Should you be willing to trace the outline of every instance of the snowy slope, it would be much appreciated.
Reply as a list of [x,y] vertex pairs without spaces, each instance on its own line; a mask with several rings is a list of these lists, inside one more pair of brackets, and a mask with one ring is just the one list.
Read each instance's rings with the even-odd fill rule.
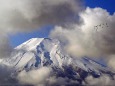
[[[60,66],[61,68],[62,64],[67,64],[65,63],[69,61],[70,60],[72,59],[70,58],[65,58],[64,54],[62,54],[62,52],[60,48],[59,41],[50,39],[48,38],[33,38],[24,43],[16,47],[14,52],[12,54],[11,59],[8,59],[4,61],[4,63],[11,66],[11,65],[16,67],[18,69],[26,67],[26,68],[37,67],[47,65],[51,65],[53,62],[53,65],[58,66]],[[66,61],[67,59],[68,61]]]
[[[85,79],[88,75],[92,75],[93,77],[97,78],[104,74],[106,74],[112,78],[113,79],[115,79],[111,76],[114,75],[114,72],[110,71],[111,70],[107,67],[100,64],[95,61],[94,61],[89,58],[85,57],[81,59],[76,58],[72,58],[64,52],[59,41],[54,39],[46,38],[33,38],[16,47],[14,51],[11,56],[11,58],[1,61],[3,65],[4,64],[7,65],[14,68],[14,69],[17,73],[24,70],[28,71],[34,69],[39,68],[44,66],[48,67],[46,66],[51,66],[55,73],[56,71],[56,76],[66,77],[78,80],[78,77],[81,81],[80,82]],[[79,74],[79,78],[78,76]]]

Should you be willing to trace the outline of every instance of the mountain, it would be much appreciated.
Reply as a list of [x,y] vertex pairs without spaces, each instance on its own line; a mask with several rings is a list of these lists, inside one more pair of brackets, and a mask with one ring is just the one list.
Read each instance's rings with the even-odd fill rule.
[[[32,70],[40,69],[42,67],[50,67],[52,70],[53,71],[52,76],[60,77],[65,78],[65,77],[69,79],[70,80],[75,81],[71,83],[67,83],[63,86],[70,86],[83,85],[83,83],[87,84],[89,83],[85,80],[88,76],[92,76],[94,78],[99,78],[104,75],[107,75],[111,80],[115,80],[114,79],[115,72],[111,69],[106,66],[103,65],[95,61],[90,58],[86,57],[80,58],[74,58],[68,55],[62,48],[62,46],[59,41],[55,39],[45,38],[33,38],[16,47],[12,53],[10,57],[4,60],[2,60],[0,64],[7,66],[11,71],[11,75],[10,75],[12,78],[17,75],[24,70],[28,72]],[[61,86],[59,85],[54,85],[57,86]]]

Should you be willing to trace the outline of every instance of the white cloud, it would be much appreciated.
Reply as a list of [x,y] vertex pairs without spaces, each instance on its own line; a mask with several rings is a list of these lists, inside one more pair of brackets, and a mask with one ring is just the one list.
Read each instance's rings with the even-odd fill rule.
[[99,78],[94,78],[91,76],[89,76],[85,79],[89,86],[90,85],[96,85],[97,86],[97,85],[101,86],[110,85],[115,85],[115,84],[114,80],[110,79],[110,77],[106,75],[103,75]]
[[115,69],[115,55],[112,55],[108,56],[107,62],[109,67],[111,67],[114,71]]
[[77,80],[73,80],[66,77],[59,77],[53,76],[49,78],[48,78],[47,82],[48,82],[47,86],[61,86],[72,85],[70,86],[74,85],[77,85],[79,82]]
[[[64,28],[60,26],[56,26],[54,30],[52,30],[50,35],[51,37],[59,39],[65,46],[64,45],[65,50],[73,56],[76,57],[88,56],[93,57],[99,57],[109,55],[115,53],[115,34],[114,36],[115,28],[115,14],[111,15],[105,10],[101,8],[91,8],[87,7],[86,10],[81,12],[80,15],[81,19],[83,22],[83,23],[79,25],[77,24],[72,25],[71,27],[65,28]],[[98,26],[98,30],[97,32],[94,28],[94,26],[100,25],[101,23],[101,26]],[[106,24],[107,22],[108,26],[107,28]],[[102,27],[103,24],[103,29]]]
[[42,67],[36,70],[32,70],[28,72],[25,71],[25,70],[20,73],[19,73],[18,77],[17,77],[20,83],[23,84],[28,84],[38,86],[36,85],[41,86],[45,84],[48,77],[49,77],[51,70],[52,72],[51,68],[47,67]]

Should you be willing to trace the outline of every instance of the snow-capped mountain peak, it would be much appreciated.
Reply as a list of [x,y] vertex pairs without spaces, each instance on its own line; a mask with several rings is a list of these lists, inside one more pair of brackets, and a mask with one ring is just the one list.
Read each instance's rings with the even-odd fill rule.
[[[66,77],[71,78],[76,80],[80,79],[80,85],[82,80],[83,81],[88,75],[91,75],[96,78],[97,78],[105,74],[114,79],[113,74],[114,76],[115,72],[111,71],[110,68],[107,67],[102,65],[91,59],[86,57],[79,59],[80,58],[75,58],[71,57],[64,52],[61,45],[59,41],[55,39],[45,38],[33,38],[29,40],[16,47],[12,53],[11,57],[2,61],[2,63],[13,68],[16,71],[13,73],[17,73],[23,71],[23,70],[30,71],[34,69],[38,69],[42,67],[51,67],[54,72],[54,75],[55,73],[57,77]],[[78,76],[79,74],[79,78]]]
[[45,39],[43,38],[33,38],[29,40],[16,47],[15,49],[20,50],[18,49],[28,50],[26,51],[34,50],[36,47],[37,46],[41,43],[39,42],[41,42]]
[[14,66],[13,65],[17,68],[20,69],[21,67],[21,69],[25,67],[27,68],[31,68],[32,66],[35,67],[46,65],[48,65],[52,63],[56,65],[57,66],[61,66],[63,62],[64,64],[65,62],[65,60],[62,61],[62,59],[64,56],[61,52],[59,41],[57,40],[52,39],[48,38],[33,38],[16,47],[14,52],[12,54],[11,59],[7,59],[6,63],[10,63],[8,64],[10,65]]

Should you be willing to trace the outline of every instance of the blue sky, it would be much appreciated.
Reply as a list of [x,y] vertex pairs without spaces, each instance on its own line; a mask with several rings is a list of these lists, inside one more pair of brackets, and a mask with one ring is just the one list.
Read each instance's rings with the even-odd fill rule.
[[[9,36],[10,41],[12,46],[15,47],[29,39],[32,38],[39,37],[37,38],[48,37],[48,35],[50,31],[53,27],[54,26],[49,25],[47,26],[41,27],[41,30],[37,30],[29,33],[20,33],[12,35]],[[107,10],[109,12],[111,13],[109,14],[113,14],[115,11],[115,0],[85,0],[85,5],[88,6],[92,8],[96,7],[100,7]]]
[[18,33],[13,35],[9,35],[10,42],[13,47],[15,47],[24,42],[32,38],[39,38],[48,37],[48,35],[50,31],[53,27],[54,26],[49,25],[47,26],[41,27],[41,29],[39,29],[39,28],[34,31],[27,33]]
[[115,0],[85,0],[86,7],[87,6],[88,6],[92,8],[96,7],[100,7],[107,10],[109,12],[111,13],[109,14],[113,14],[115,11]]

